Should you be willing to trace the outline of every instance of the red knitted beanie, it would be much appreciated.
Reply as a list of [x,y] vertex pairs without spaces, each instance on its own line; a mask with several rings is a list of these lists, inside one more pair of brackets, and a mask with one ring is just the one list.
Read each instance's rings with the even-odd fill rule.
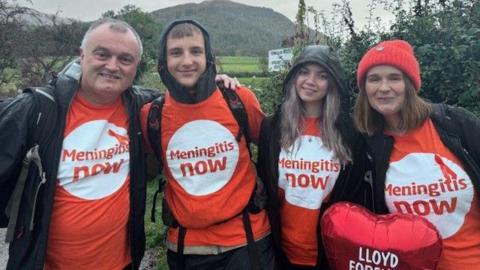
[[370,49],[362,58],[359,63],[357,71],[357,85],[361,90],[365,85],[366,72],[371,68],[378,65],[390,65],[399,69],[410,78],[413,83],[416,90],[420,90],[421,82],[419,64],[414,54],[412,46],[407,42],[403,40],[390,40],[381,42]]

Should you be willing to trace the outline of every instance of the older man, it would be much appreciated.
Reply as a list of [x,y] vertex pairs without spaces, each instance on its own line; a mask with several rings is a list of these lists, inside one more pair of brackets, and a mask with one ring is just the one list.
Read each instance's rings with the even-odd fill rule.
[[[49,143],[39,146],[39,155],[42,161],[45,177],[32,164],[23,184],[18,186],[23,157],[32,144],[33,133],[41,131],[30,128],[38,115],[33,94],[23,94],[0,114],[0,140],[3,145],[0,150],[0,210],[7,208],[9,219],[0,215],[0,225],[5,226],[9,223],[10,243],[8,269],[137,269],[143,256],[145,242],[144,229],[145,195],[145,163],[141,140],[141,132],[138,113],[142,105],[155,97],[158,92],[131,86],[143,51],[139,36],[131,26],[121,20],[105,19],[93,23],[85,35],[80,48],[80,62],[82,77],[78,80],[62,73],[48,88],[54,100],[56,122],[49,134]],[[9,206],[14,205],[19,207],[6,207],[7,199],[13,194],[20,194],[18,199],[10,199]]]

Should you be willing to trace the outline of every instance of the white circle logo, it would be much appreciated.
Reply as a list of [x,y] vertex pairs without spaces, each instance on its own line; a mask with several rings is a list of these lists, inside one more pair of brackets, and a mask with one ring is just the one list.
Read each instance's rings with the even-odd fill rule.
[[229,182],[237,166],[239,155],[239,146],[232,133],[224,126],[214,121],[206,120],[197,120],[185,124],[174,133],[169,142],[166,153],[166,158],[171,174],[187,193],[197,196],[210,194],[219,190]]
[[333,159],[333,153],[324,146],[320,138],[315,136],[304,135],[299,137],[291,147],[286,151],[282,149],[279,156],[279,187],[285,191],[285,198],[290,204],[309,209],[319,209],[323,201],[332,190],[341,169],[339,162]]
[[73,195],[88,200],[94,200],[106,197],[118,190],[125,182],[129,173],[129,138],[126,129],[114,125],[104,120],[97,120],[88,122],[79,126],[64,139],[59,167],[58,176],[59,185]]
[[443,238],[449,237],[456,233],[462,226],[466,215],[470,209],[474,194],[473,187],[469,177],[463,169],[449,159],[430,153],[410,153],[399,161],[393,162],[390,165],[386,175],[386,186],[385,190],[387,206],[391,212],[411,213],[425,217],[436,226]]

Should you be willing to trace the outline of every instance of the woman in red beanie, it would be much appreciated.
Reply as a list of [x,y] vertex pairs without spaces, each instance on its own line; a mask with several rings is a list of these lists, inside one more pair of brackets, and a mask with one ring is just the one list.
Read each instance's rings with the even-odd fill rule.
[[410,44],[402,40],[382,41],[369,50],[360,61],[357,74],[357,83],[360,90],[354,109],[354,121],[360,132],[365,133],[374,164],[373,178],[374,208],[379,214],[396,212],[411,213],[423,216],[436,226],[443,240],[443,250],[438,269],[478,269],[480,262],[480,208],[478,195],[480,191],[480,141],[477,137],[480,133],[480,120],[466,110],[442,104],[432,104],[422,99],[418,94],[421,84],[419,65]]
[[367,161],[364,141],[358,132],[354,132],[353,122],[350,118],[348,102],[350,92],[336,53],[329,46],[309,46],[302,51],[293,64],[284,82],[282,103],[274,115],[267,118],[262,123],[259,143],[258,172],[264,181],[268,197],[267,207],[276,256],[281,269],[326,269],[328,266],[320,238],[319,220],[324,210],[335,201],[345,200],[364,204],[364,175]]

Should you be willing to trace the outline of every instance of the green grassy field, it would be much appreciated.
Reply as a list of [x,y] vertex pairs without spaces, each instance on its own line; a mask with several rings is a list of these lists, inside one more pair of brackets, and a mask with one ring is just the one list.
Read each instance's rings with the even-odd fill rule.
[[262,73],[261,58],[257,57],[233,56],[219,56],[217,63],[217,69],[219,73],[246,73],[244,72],[253,73]]

